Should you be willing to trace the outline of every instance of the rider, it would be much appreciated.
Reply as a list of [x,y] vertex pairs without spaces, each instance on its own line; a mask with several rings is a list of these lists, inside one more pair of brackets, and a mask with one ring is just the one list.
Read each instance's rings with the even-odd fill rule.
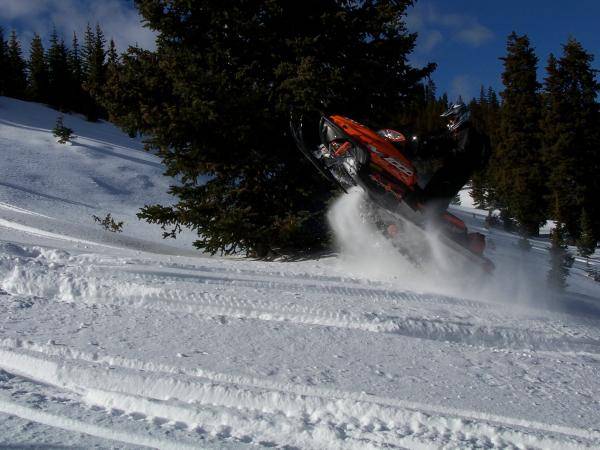
[[[452,199],[469,180],[475,171],[482,169],[488,160],[490,152],[490,143],[488,137],[477,130],[472,124],[469,110],[464,103],[460,102],[450,106],[448,110],[441,115],[448,120],[447,127],[449,134],[451,151],[445,151],[441,159],[441,167],[436,171],[423,188],[423,202],[428,206],[432,206],[436,209],[446,210]],[[435,144],[436,139],[432,139],[430,145],[439,146],[439,142]],[[439,138],[448,142],[448,134]]]

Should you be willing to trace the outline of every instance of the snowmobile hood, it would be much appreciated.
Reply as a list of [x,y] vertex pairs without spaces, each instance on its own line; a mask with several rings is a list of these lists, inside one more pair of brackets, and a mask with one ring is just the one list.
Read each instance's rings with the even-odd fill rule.
[[350,138],[368,150],[374,163],[381,168],[398,178],[407,186],[413,186],[417,183],[416,172],[412,164],[389,140],[367,127],[349,118],[338,115],[332,115],[328,119],[347,134]]

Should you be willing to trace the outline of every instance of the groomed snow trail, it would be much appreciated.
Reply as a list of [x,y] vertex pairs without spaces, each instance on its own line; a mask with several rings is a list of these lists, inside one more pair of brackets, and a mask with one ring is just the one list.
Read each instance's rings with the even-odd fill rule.
[[[567,297],[546,302],[535,298],[547,295],[541,287],[528,286],[530,301],[471,290],[444,296],[444,279],[434,280],[428,286],[406,272],[395,277],[393,268],[365,275],[364,265],[378,265],[365,253],[361,262],[336,256],[297,262],[268,262],[195,256],[184,244],[154,241],[161,231],[132,220],[138,206],[150,201],[130,183],[126,189],[109,176],[114,167],[146,182],[146,192],[159,196],[163,181],[156,161],[106,124],[92,125],[68,116],[80,142],[91,147],[52,174],[27,166],[63,150],[46,138],[54,113],[41,106],[0,98],[0,152],[10,155],[0,173],[0,446],[70,445],[89,448],[242,448],[246,447],[307,448],[512,448],[575,449],[600,447],[600,308],[597,287],[576,269],[571,280],[574,287]],[[499,232],[494,236],[501,285],[509,273],[505,262],[515,261],[515,237]],[[123,236],[98,230],[88,216],[105,211],[128,218]],[[90,178],[103,181],[97,184],[104,193],[80,191]],[[543,265],[545,242],[539,241],[539,250],[528,265]],[[69,187],[55,185],[54,178],[77,178]],[[18,111],[37,120],[14,125]],[[475,228],[483,219],[469,210]],[[20,181],[34,172],[27,187]],[[89,161],[102,150],[104,159]],[[11,118],[3,118],[3,111],[13,111]]]

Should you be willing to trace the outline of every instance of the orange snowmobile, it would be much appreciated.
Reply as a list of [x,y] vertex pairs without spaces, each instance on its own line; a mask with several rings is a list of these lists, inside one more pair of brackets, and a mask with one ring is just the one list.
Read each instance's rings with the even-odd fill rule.
[[462,220],[446,211],[447,202],[427,197],[427,189],[420,186],[417,172],[411,160],[406,156],[407,140],[403,134],[394,130],[386,129],[377,132],[351,119],[339,115],[321,116],[319,125],[320,145],[311,151],[304,139],[302,121],[291,125],[292,134],[299,149],[327,179],[345,191],[355,186],[360,186],[378,208],[377,219],[381,229],[393,242],[402,244],[402,232],[407,223],[414,225],[423,232],[433,229],[443,243],[469,261],[478,264],[485,272],[491,272],[494,266],[490,260],[484,257],[485,239],[481,233],[469,233],[465,224]]

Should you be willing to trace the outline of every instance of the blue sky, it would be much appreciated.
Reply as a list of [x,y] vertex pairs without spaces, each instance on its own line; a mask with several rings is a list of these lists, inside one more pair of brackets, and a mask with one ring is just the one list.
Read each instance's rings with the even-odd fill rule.
[[0,24],[4,29],[6,38],[11,29],[16,29],[23,45],[23,49],[27,52],[33,32],[37,32],[44,37],[48,36],[54,26],[70,45],[73,31],[77,32],[81,42],[86,25],[89,21],[94,26],[96,22],[100,23],[108,39],[114,39],[119,49],[124,51],[129,45],[136,43],[145,48],[154,48],[154,34],[149,30],[142,27],[139,16],[131,0],[0,0]]
[[[563,45],[571,35],[579,40],[588,51],[600,58],[600,0],[507,0],[499,1],[477,0],[419,0],[414,8],[409,10],[407,20],[410,29],[419,33],[417,48],[411,59],[416,65],[430,61],[438,63],[438,68],[433,76],[440,92],[448,92],[452,99],[459,95],[468,98],[478,95],[481,84],[501,89],[502,62],[498,59],[505,54],[506,38],[512,31],[529,36],[540,60],[540,81],[544,75],[544,69],[549,53],[561,54]],[[595,67],[600,68],[600,61],[595,61]]]
[[[419,33],[417,49],[411,57],[412,64],[419,65],[430,61],[438,63],[438,68],[433,77],[440,93],[447,92],[452,99],[461,94],[465,99],[478,95],[481,84],[501,89],[500,77],[502,65],[499,59],[505,52],[506,37],[514,30],[518,33],[529,35],[540,59],[540,79],[548,56],[552,52],[560,54],[562,45],[570,35],[581,41],[586,49],[600,58],[600,0],[420,0],[408,11],[407,22],[410,30]],[[124,50],[129,44],[136,43],[146,48],[154,48],[154,36],[152,32],[142,27],[132,0],[0,0],[0,23],[6,31],[16,28],[27,49],[34,30],[47,37],[54,24],[69,42],[74,29],[81,35],[87,22],[100,22],[108,38],[114,38],[120,50]]]

